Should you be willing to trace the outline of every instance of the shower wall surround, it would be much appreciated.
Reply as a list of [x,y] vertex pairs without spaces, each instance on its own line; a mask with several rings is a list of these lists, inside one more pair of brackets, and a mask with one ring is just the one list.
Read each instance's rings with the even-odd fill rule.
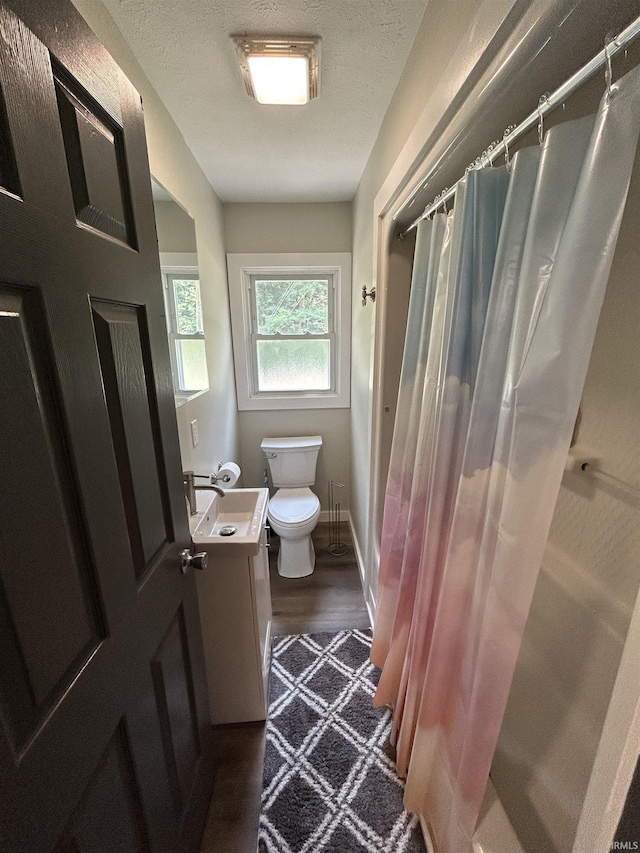
[[[577,470],[565,473],[523,641],[491,776],[520,839],[529,853],[567,853],[572,845],[640,580],[640,501],[624,491]],[[640,339],[640,291],[637,274],[640,260],[636,229],[640,216],[640,156],[636,163],[582,398],[579,444],[586,447],[605,471],[630,484],[640,484]]]

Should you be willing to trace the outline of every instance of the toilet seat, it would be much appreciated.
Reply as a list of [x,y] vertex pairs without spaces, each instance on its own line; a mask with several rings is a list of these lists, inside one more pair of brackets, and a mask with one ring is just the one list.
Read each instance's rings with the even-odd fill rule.
[[320,502],[317,496],[307,487],[300,488],[280,488],[270,500],[268,509],[269,515],[275,522],[284,525],[297,525],[307,522],[319,512]]

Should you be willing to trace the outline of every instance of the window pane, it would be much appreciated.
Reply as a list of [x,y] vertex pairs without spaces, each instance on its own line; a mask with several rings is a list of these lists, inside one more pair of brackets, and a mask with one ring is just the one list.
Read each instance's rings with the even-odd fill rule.
[[257,341],[258,391],[288,391],[331,390],[330,370],[330,340],[303,340],[265,341]]
[[175,295],[177,330],[177,334],[195,334],[204,332],[203,325],[199,283],[198,279],[178,279],[174,278],[173,283]]
[[183,340],[176,340],[176,353],[180,383],[180,390],[201,390],[209,387],[206,359],[205,344],[204,340]]
[[316,334],[327,334],[329,330],[329,280],[323,279],[284,281],[254,279],[257,317],[257,332],[264,335],[281,334],[285,335]]

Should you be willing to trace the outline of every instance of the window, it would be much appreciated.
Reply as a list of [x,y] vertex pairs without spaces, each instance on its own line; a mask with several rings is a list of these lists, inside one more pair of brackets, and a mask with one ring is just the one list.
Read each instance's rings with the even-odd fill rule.
[[170,352],[175,397],[178,405],[207,390],[209,386],[199,278],[197,268],[174,269],[163,268],[164,289]]
[[333,291],[333,274],[314,277],[251,275],[250,296],[252,312],[252,352],[255,357],[254,371],[255,393],[273,392],[326,391],[333,390],[334,373],[331,363],[335,350]]
[[228,255],[229,281],[238,401],[240,409],[266,409],[322,407],[345,407],[349,405],[349,377],[350,255]]

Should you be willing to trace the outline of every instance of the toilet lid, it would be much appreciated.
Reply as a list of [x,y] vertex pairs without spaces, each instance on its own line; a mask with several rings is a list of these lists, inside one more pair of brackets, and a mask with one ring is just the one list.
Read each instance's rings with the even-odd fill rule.
[[287,524],[305,521],[312,517],[319,508],[320,504],[318,497],[308,487],[291,489],[280,488],[269,501],[269,513],[276,522]]

